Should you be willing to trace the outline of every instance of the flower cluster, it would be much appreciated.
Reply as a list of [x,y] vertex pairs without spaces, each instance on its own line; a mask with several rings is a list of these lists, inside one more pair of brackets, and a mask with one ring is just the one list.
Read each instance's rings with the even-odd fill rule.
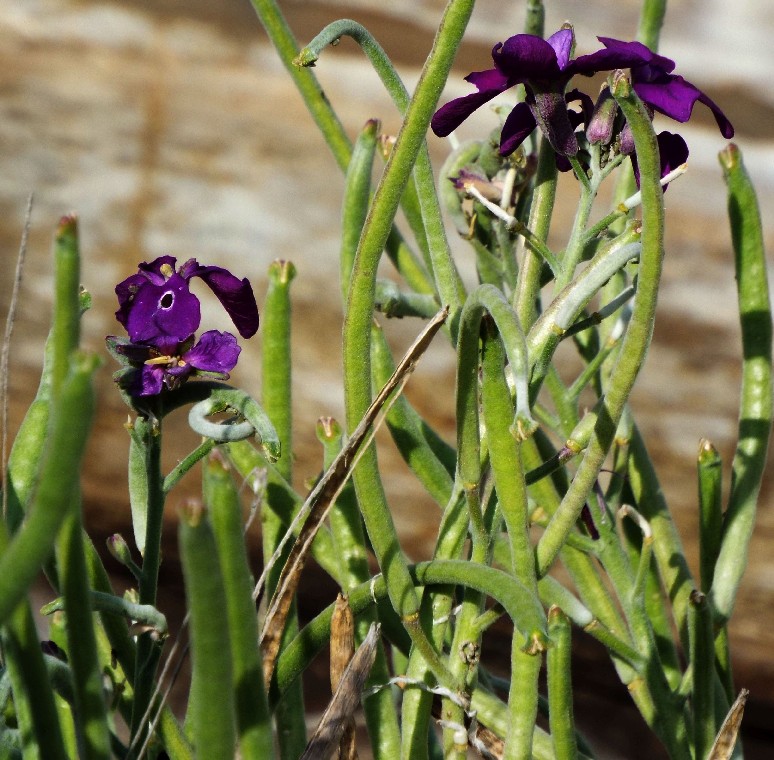
[[217,296],[242,337],[249,338],[257,331],[259,319],[257,305],[248,279],[240,280],[225,269],[215,266],[202,266],[192,258],[176,270],[174,257],[162,256],[152,262],[139,264],[138,272],[118,284],[115,289],[119,304],[116,317],[128,332],[128,339],[108,335],[107,342],[109,350],[124,367],[114,378],[132,396],[141,397],[158,395],[164,389],[173,390],[191,377],[197,375],[225,379],[236,364],[241,350],[234,335],[216,330],[206,331],[196,342],[194,334],[199,327],[201,318],[199,299],[190,290],[190,279],[199,277]]
[[[590,76],[599,72],[630,69],[633,88],[646,106],[679,122],[688,122],[695,102],[699,102],[710,108],[723,136],[730,139],[734,133],[733,127],[721,110],[706,94],[680,76],[672,73],[676,62],[657,54],[641,43],[599,37],[604,49],[576,58],[572,57],[575,42],[573,30],[566,26],[545,40],[535,35],[518,34],[495,46],[491,52],[495,68],[472,73],[465,78],[478,88],[476,92],[449,102],[435,113],[430,125],[437,136],[447,136],[479,107],[516,85],[524,85],[526,99],[515,106],[505,120],[500,137],[500,154],[506,156],[514,152],[536,127],[540,128],[560,158],[560,168],[569,168],[566,157],[575,157],[580,149],[576,127],[584,124],[588,141],[609,144],[616,138],[619,152],[631,154],[634,146],[624,124],[615,130],[617,107],[604,89],[595,106],[587,95],[576,90],[567,91],[567,85],[576,74]],[[673,168],[687,159],[687,147],[680,136],[662,132],[659,142],[662,152],[662,164]],[[568,103],[580,102],[581,113],[568,109]]]

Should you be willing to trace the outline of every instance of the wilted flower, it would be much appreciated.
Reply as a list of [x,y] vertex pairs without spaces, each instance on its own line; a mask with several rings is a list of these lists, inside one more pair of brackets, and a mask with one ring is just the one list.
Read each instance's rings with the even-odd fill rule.
[[115,290],[120,305],[115,317],[124,326],[132,342],[146,342],[169,338],[184,341],[198,329],[200,321],[200,306],[198,298],[190,291],[189,281],[195,277],[201,278],[215,294],[231,318],[242,337],[249,338],[257,331],[259,319],[257,305],[248,279],[239,280],[227,270],[216,266],[202,266],[194,259],[189,260],[175,272],[176,257],[162,256],[150,263],[140,263],[138,272],[118,284]]

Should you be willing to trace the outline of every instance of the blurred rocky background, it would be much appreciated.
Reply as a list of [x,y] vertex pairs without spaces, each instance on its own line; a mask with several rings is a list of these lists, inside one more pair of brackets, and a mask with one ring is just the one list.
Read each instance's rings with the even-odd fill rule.
[[[0,283],[0,307],[6,311],[28,194],[35,193],[26,269],[13,341],[10,380],[10,428],[13,433],[35,391],[51,306],[50,238],[60,215],[74,210],[80,215],[84,281],[96,303],[84,322],[85,343],[101,352],[104,335],[117,331],[113,287],[141,262],[166,253],[227,267],[253,281],[260,304],[271,260],[292,259],[299,272],[293,287],[296,372],[294,384],[296,482],[300,487],[319,470],[321,459],[313,428],[319,415],[342,416],[337,250],[342,178],[246,0],[18,0],[0,5],[0,246],[4,274]],[[729,464],[735,437],[740,355],[730,239],[725,218],[725,192],[716,156],[724,144],[707,110],[698,104],[691,125],[679,128],[691,147],[690,170],[668,193],[668,252],[654,343],[634,397],[635,412],[655,456],[663,485],[696,568],[695,458],[700,437],[711,438]],[[769,79],[774,68],[774,7],[763,0],[682,0],[669,9],[660,51],[678,61],[678,72],[707,91],[728,113],[759,193],[770,251],[774,228],[774,96]],[[774,750],[774,477],[765,482],[751,560],[732,627],[737,683],[752,690],[744,733],[749,757],[769,758]],[[372,29],[412,87],[428,50],[444,3],[440,0],[298,0],[281,3],[300,42],[307,41],[328,22],[349,15]],[[108,380],[113,369],[108,358],[102,371],[95,433],[86,463],[84,494],[88,523],[97,543],[115,530],[130,535],[126,484],[126,412]],[[581,644],[575,676],[581,725],[596,741],[601,757],[661,757],[628,709],[627,696],[596,649]],[[397,131],[398,116],[354,45],[346,40],[323,56],[315,71],[352,137],[368,118],[380,118],[386,133]],[[523,28],[524,2],[480,0],[444,98],[469,92],[462,75],[490,66],[490,46]],[[579,54],[596,48],[595,34],[632,38],[640,4],[634,0],[546,0],[548,31],[569,20],[575,25]],[[436,533],[438,511],[418,490],[387,443],[383,457],[389,493],[402,538],[412,558],[425,557]],[[447,437],[453,438],[453,353],[439,339],[409,384],[408,395]],[[179,611],[182,591],[174,560],[175,493],[168,504],[167,563],[162,567],[167,612]],[[258,333],[243,352],[235,382],[260,395]],[[197,443],[194,434],[177,422],[165,434],[168,467]],[[553,236],[560,247],[575,207],[572,180],[563,182]],[[420,325],[407,321],[385,325],[397,351],[408,344]],[[495,122],[484,108],[459,131],[461,138],[482,136]],[[215,301],[203,294],[205,324],[228,329]],[[461,270],[470,278],[473,264],[467,247],[453,239]],[[317,596],[301,596],[302,613],[330,602],[317,585]],[[431,136],[431,149],[437,166],[449,148]],[[196,479],[189,476],[188,493],[196,493]]]

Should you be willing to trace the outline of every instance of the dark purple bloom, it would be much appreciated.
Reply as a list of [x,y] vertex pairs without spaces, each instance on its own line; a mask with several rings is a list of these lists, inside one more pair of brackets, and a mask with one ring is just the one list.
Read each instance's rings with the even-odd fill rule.
[[202,334],[198,342],[194,343],[193,335],[181,342],[165,339],[156,344],[141,344],[110,336],[108,342],[109,349],[120,361],[128,366],[119,372],[116,380],[133,396],[152,396],[160,394],[164,389],[174,390],[192,376],[201,375],[225,379],[236,364],[241,350],[234,335],[213,330]]
[[470,74],[466,79],[477,87],[477,92],[451,101],[438,110],[431,121],[432,130],[439,136],[447,136],[479,107],[514,86],[523,84],[526,91],[525,101],[517,104],[508,116],[503,126],[500,142],[500,155],[511,154],[538,125],[560,156],[576,156],[579,148],[572,117],[567,111],[565,90],[571,78],[577,74],[591,75],[597,72],[630,68],[634,88],[640,98],[654,109],[680,122],[689,120],[695,101],[701,102],[711,109],[722,134],[727,138],[733,137],[733,127],[718,106],[704,93],[678,75],[672,74],[675,64],[671,59],[658,55],[639,42],[626,42],[600,36],[604,49],[574,59],[570,58],[574,42],[572,29],[563,28],[546,40],[533,35],[520,34],[496,45],[491,53],[496,68]]
[[629,67],[642,59],[635,52],[626,50],[621,52],[606,49],[574,59],[570,58],[574,42],[573,29],[562,28],[546,40],[534,35],[518,34],[493,47],[492,54],[496,68],[471,74],[465,79],[477,87],[478,92],[452,101],[437,111],[430,124],[437,136],[447,136],[474,111],[506,90],[523,83],[526,90],[526,100],[516,105],[507,118],[501,134],[500,153],[505,156],[514,151],[538,124],[558,154],[574,156],[578,151],[578,143],[566,109],[565,88],[575,74],[591,75],[597,72]]
[[198,329],[200,321],[200,306],[198,298],[190,291],[190,278],[200,277],[216,295],[243,337],[251,337],[258,328],[258,308],[248,279],[240,280],[222,267],[200,265],[192,258],[175,272],[176,257],[162,256],[152,262],[140,264],[138,272],[118,284],[115,289],[120,304],[115,317],[126,329],[132,342],[138,343],[151,342],[169,338],[181,343]]

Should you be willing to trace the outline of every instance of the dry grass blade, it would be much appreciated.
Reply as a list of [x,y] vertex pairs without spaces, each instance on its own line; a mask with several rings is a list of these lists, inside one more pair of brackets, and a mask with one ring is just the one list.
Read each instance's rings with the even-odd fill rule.
[[3,520],[7,519],[8,505],[8,497],[6,484],[7,472],[8,414],[9,399],[8,394],[10,345],[16,314],[24,264],[29,236],[33,203],[33,194],[30,194],[26,209],[24,226],[20,243],[13,283],[10,303],[7,316],[0,359],[0,393],[2,413],[2,449],[0,463],[2,470],[2,510]]
[[379,625],[375,623],[370,626],[368,634],[347,667],[335,692],[300,760],[327,760],[333,756],[341,741],[342,736],[360,701],[363,688],[376,656],[377,644],[379,640]]
[[[334,693],[338,688],[348,665],[352,659],[355,651],[355,635],[354,616],[346,596],[339,594],[336,600],[331,620],[330,661],[330,676],[331,688]],[[345,726],[339,746],[338,760],[356,760],[358,756],[356,746],[355,723],[354,718],[350,717]]]
[[476,727],[474,744],[480,755],[488,760],[499,760],[503,757],[504,747],[504,741],[489,729],[480,725]]
[[730,709],[722,725],[708,756],[706,760],[729,760],[732,755],[737,739],[749,690],[742,689]]
[[296,519],[265,568],[256,587],[255,597],[269,568],[276,560],[290,536],[297,520],[308,514],[281,574],[275,593],[268,610],[261,638],[265,681],[268,686],[274,669],[289,608],[296,591],[302,570],[315,535],[356,464],[359,455],[378,427],[376,423],[398,396],[417,362],[447,318],[449,311],[447,306],[432,318],[411,346],[373,402],[341,451],[307,498]]

